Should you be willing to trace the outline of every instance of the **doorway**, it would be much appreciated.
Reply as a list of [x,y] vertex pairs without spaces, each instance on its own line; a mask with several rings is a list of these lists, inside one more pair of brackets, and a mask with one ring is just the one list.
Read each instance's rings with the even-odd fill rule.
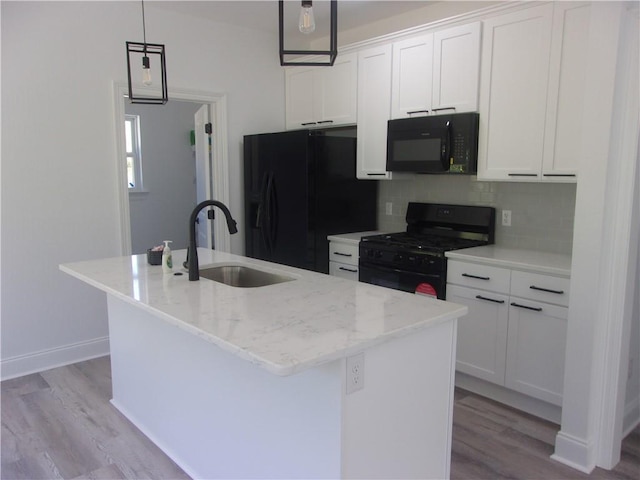
[[[143,177],[143,187],[140,192],[130,193],[127,184],[127,166],[125,160],[125,133],[124,128],[125,112],[128,108],[126,97],[128,92],[126,83],[114,83],[114,120],[116,128],[117,161],[121,248],[122,255],[137,254],[144,244],[147,248],[154,245],[147,245],[150,240],[143,240],[132,249],[132,234],[131,221],[147,221],[145,217],[141,217],[137,207],[131,208],[130,195],[133,201],[143,201],[145,197],[153,202],[148,202],[154,218],[153,223],[162,222],[164,218],[170,218],[169,215],[162,216],[179,203],[175,195],[185,195],[175,192],[173,203],[170,198],[160,203],[154,202],[151,190],[145,191]],[[211,137],[211,164],[204,180],[210,182],[211,190],[215,192],[215,199],[229,205],[228,161],[226,131],[226,95],[219,94],[172,89],[170,102],[190,104],[186,105],[187,109],[191,106],[196,110],[203,105],[208,106],[209,120],[213,125]],[[217,250],[230,252],[230,237],[222,216],[217,216],[213,222],[213,241]],[[180,225],[173,225],[178,220],[167,220],[172,224],[167,226],[165,235],[176,235],[180,237],[181,233],[172,233],[177,228],[186,233],[187,229],[188,214],[179,221]],[[169,184],[175,171],[180,166],[165,167],[168,171],[160,171],[163,182]],[[157,116],[162,116],[163,106],[152,105],[143,107],[154,109]],[[188,199],[194,207],[196,202],[195,184],[193,184],[193,199]],[[163,240],[173,240],[173,238],[159,238],[151,244],[157,244]],[[182,248],[181,239],[173,247]],[[143,144],[143,164],[145,154]],[[184,170],[192,169],[191,165]],[[192,156],[191,163],[195,163]]]

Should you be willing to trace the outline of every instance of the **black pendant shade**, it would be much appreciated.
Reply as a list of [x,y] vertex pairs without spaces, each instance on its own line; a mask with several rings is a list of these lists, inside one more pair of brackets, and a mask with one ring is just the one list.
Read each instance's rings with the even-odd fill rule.
[[[165,46],[161,44],[156,44],[132,42],[126,41],[127,55],[127,66],[129,97],[131,103],[146,104],[166,104],[168,100],[167,84],[166,77]],[[155,64],[160,66],[160,84],[161,90],[159,94],[156,94],[152,91],[144,91],[144,93],[134,93],[132,79],[132,65],[135,72],[141,72],[145,68],[149,69],[151,64]],[[158,78],[153,80],[157,82]]]
[[[281,66],[333,66],[337,55],[337,0],[330,0],[330,19],[329,50],[289,50],[285,48],[284,29],[284,0],[279,0],[279,53]],[[315,57],[311,59],[303,61],[296,58],[289,60],[284,59],[287,56],[291,56],[300,57],[302,56]],[[311,1],[306,3],[311,4]]]

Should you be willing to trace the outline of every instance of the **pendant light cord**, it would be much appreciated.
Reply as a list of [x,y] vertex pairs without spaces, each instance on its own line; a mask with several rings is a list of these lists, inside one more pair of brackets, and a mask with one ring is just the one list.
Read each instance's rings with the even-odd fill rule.
[[146,32],[145,21],[144,4],[144,0],[141,0],[142,8],[142,14],[143,32],[143,36],[144,50],[145,55],[146,53],[147,46],[146,41]]

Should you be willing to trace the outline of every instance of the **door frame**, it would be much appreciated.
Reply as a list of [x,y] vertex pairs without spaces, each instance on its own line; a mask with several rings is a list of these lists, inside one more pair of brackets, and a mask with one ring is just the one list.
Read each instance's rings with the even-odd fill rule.
[[[229,206],[229,170],[227,128],[227,98],[225,94],[173,88],[170,95],[170,99],[206,104],[210,105],[211,121],[214,125],[212,137],[213,151],[212,173],[213,181],[212,187],[217,200]],[[126,166],[124,161],[125,155],[124,117],[125,113],[125,99],[128,95],[128,86],[126,82],[113,82],[114,124],[115,128],[118,205],[120,220],[120,229],[121,255],[131,255],[131,236],[129,192],[126,186],[127,178]],[[222,215],[216,215],[214,222],[214,242],[216,250],[230,252],[230,236]]]

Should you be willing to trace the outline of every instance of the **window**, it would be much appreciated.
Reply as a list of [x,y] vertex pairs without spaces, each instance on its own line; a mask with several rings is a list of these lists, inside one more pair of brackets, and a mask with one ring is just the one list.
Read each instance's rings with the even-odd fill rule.
[[125,146],[126,154],[127,182],[129,191],[142,191],[141,147],[140,140],[140,115],[135,115],[125,114]]

